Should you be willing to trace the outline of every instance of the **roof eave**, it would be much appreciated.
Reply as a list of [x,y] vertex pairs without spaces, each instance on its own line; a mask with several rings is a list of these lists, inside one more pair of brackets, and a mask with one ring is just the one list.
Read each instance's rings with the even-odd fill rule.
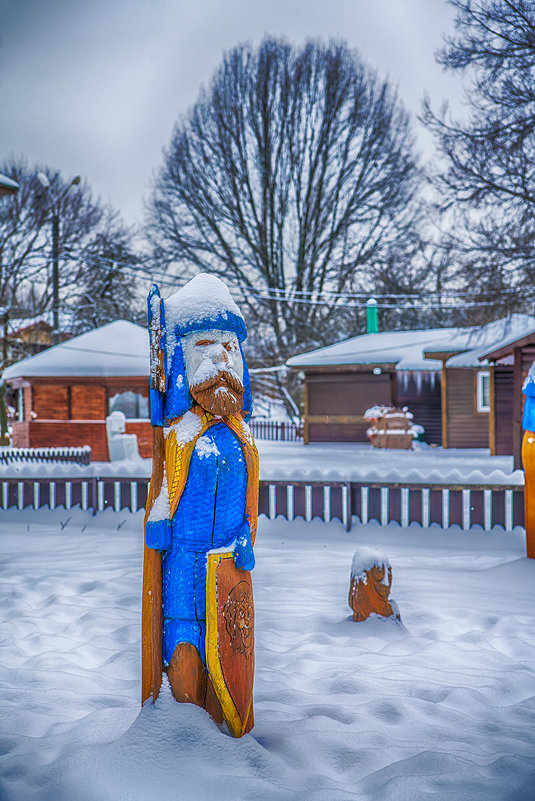
[[370,368],[379,367],[386,369],[388,368],[395,369],[398,362],[360,362],[354,361],[349,363],[309,364],[296,364],[290,365],[286,364],[289,368],[302,371],[319,370],[327,372],[331,372],[343,370],[354,371]]
[[490,350],[482,354],[478,357],[480,361],[487,360],[495,361],[508,355],[516,348],[520,348],[526,345],[535,344],[535,330],[525,336],[511,342],[510,342],[495,350]]

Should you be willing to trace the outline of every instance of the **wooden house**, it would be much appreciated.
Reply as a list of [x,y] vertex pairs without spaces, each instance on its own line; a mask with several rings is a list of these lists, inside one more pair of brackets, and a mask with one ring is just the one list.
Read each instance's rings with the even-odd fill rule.
[[290,358],[286,365],[301,372],[304,384],[304,442],[336,441],[366,442],[368,424],[364,418],[365,410],[376,405],[403,407],[407,405],[414,416],[414,422],[425,427],[428,442],[441,444],[441,394],[440,381],[441,361],[431,362],[423,357],[424,346],[431,343],[449,343],[454,329],[371,333],[355,337],[333,345]]
[[496,455],[513,454],[515,468],[521,468],[522,420],[524,398],[522,387],[531,365],[535,360],[535,327],[523,332],[510,333],[479,354],[479,358],[489,365],[489,387],[491,411],[490,418],[490,445],[491,453]]
[[435,329],[365,334],[288,360],[287,365],[302,372],[304,383],[304,424],[305,442],[330,441],[366,441],[367,425],[363,418],[364,410],[375,405],[407,406],[414,416],[414,423],[424,426],[426,442],[450,448],[488,448],[491,440],[489,435],[491,374],[488,363],[481,362],[479,357],[483,351],[507,336],[535,330],[535,318],[527,315],[513,315],[481,327]]
[[[53,339],[52,335],[53,329],[52,325],[44,320],[35,320],[31,322],[27,320],[16,320],[9,320],[10,326],[7,336],[8,357],[10,361],[19,360],[24,357],[34,355],[51,347],[53,343]],[[59,332],[59,338],[61,342],[65,341],[71,338],[72,334],[65,332]]]
[[109,460],[104,418],[113,410],[123,411],[127,417],[126,432],[137,434],[140,456],[148,457],[152,456],[152,436],[149,415],[149,356],[147,329],[127,321],[116,321],[64,342],[15,364],[5,370],[3,376],[8,386],[16,395],[17,416],[14,423],[12,444],[16,447],[41,447],[91,445],[93,460]]
[[[426,348],[425,355],[442,361],[441,381],[442,387],[442,440],[445,448],[490,448],[490,454],[515,455],[515,449],[510,422],[503,428],[504,408],[497,411],[494,387],[496,375],[486,355],[519,338],[529,338],[535,334],[535,317],[525,314],[513,314],[507,317],[477,328],[460,330],[457,338],[451,344],[450,349],[440,353],[433,347]],[[505,368],[497,377],[500,386],[513,386],[512,375]],[[500,393],[500,404],[507,406],[506,393]],[[520,435],[518,437],[516,452],[520,453]],[[495,448],[498,437],[499,449]]]

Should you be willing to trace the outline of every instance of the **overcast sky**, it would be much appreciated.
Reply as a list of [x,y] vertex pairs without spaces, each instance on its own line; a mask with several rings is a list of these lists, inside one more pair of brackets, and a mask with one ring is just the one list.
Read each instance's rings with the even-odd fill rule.
[[[224,51],[243,41],[259,42],[265,33],[284,36],[294,43],[309,37],[341,37],[358,50],[367,62],[398,85],[400,97],[412,112],[418,113],[424,91],[429,92],[437,108],[446,96],[457,106],[462,94],[459,79],[443,73],[434,60],[434,53],[453,26],[453,9],[443,0],[84,0],[0,0],[0,160],[12,154],[26,156],[29,162],[60,169],[67,179],[79,172],[102,198],[112,203],[129,223],[142,218],[142,198],[148,194],[153,173],[161,164],[162,150],[169,142],[176,118],[195,101],[200,86],[208,82]],[[432,152],[427,134],[419,133],[420,148],[428,155]]]

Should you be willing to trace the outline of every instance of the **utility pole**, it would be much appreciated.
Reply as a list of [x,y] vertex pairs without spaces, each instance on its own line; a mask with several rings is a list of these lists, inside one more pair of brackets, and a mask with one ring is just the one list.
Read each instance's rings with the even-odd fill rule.
[[2,370],[6,368],[8,359],[8,334],[9,312],[7,306],[4,311],[3,318],[3,331],[2,354]]
[[59,343],[60,326],[59,321],[59,255],[60,241],[59,236],[60,232],[59,211],[56,207],[52,214],[52,280],[53,288],[52,307],[53,321],[52,342],[53,346]]
[[[4,381],[0,379],[0,446],[9,446],[10,442],[8,427],[8,415],[5,394],[6,389]],[[8,333],[9,309],[7,305],[4,310],[3,321],[3,330],[2,361],[1,368],[2,372],[6,368],[8,359]],[[4,175],[0,175],[0,195],[12,195],[17,193],[19,189],[18,183]]]
[[51,189],[50,182],[46,174],[40,172],[36,175],[39,181],[46,191],[50,206],[51,211],[52,233],[52,308],[53,322],[52,343],[56,346],[59,342],[60,329],[59,316],[60,301],[59,296],[59,267],[60,245],[60,220],[61,204],[71,187],[79,184],[81,180],[81,175],[75,176],[65,190],[59,197],[55,197]]

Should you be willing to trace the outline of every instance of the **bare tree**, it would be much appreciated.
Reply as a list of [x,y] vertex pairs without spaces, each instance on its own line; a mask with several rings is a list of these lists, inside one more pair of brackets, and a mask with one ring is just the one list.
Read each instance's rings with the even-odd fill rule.
[[72,331],[77,333],[101,326],[120,318],[133,320],[146,319],[145,298],[141,299],[136,290],[142,259],[133,244],[131,231],[118,223],[114,216],[109,216],[103,223],[100,230],[91,236],[78,257],[78,265],[71,294],[67,306],[72,315],[73,320]]
[[180,271],[193,267],[218,273],[240,289],[256,333],[281,357],[293,351],[296,344],[314,344],[350,333],[344,300],[325,295],[363,288],[373,291],[367,270],[371,262],[387,265],[395,253],[400,254],[412,246],[417,214],[415,199],[420,177],[414,154],[408,118],[389,83],[380,81],[345,44],[309,42],[298,49],[281,40],[265,39],[257,50],[242,45],[226,54],[211,83],[188,114],[178,122],[149,206],[149,229],[158,262],[177,263]]
[[[126,261],[133,258],[130,233],[119,221],[109,207],[94,199],[86,182],[69,190],[69,183],[56,171],[41,167],[32,168],[22,159],[13,159],[0,165],[0,170],[18,182],[20,189],[16,195],[0,199],[0,304],[4,325],[9,317],[34,317],[44,314],[50,309],[52,298],[51,262],[52,252],[51,203],[37,177],[38,171],[46,175],[50,184],[50,191],[58,203],[59,235],[60,287],[63,295],[62,313],[69,312],[77,329],[84,323],[76,324],[76,316],[83,314],[80,304],[71,302],[82,288],[89,287],[94,276],[109,268],[108,262],[101,263],[98,259],[124,257]],[[92,293],[96,303],[99,293]],[[84,326],[92,327],[87,320]]]
[[432,111],[429,101],[425,103],[423,117],[434,134],[444,160],[444,169],[434,177],[445,208],[454,209],[451,241],[464,268],[461,272],[466,285],[473,288],[481,303],[496,304],[487,307],[495,312],[521,308],[522,300],[535,278],[535,3],[531,0],[449,0],[457,12],[455,34],[448,39],[437,57],[444,67],[464,75],[469,79],[467,94],[469,117],[467,121],[450,120],[446,106],[438,116]]

